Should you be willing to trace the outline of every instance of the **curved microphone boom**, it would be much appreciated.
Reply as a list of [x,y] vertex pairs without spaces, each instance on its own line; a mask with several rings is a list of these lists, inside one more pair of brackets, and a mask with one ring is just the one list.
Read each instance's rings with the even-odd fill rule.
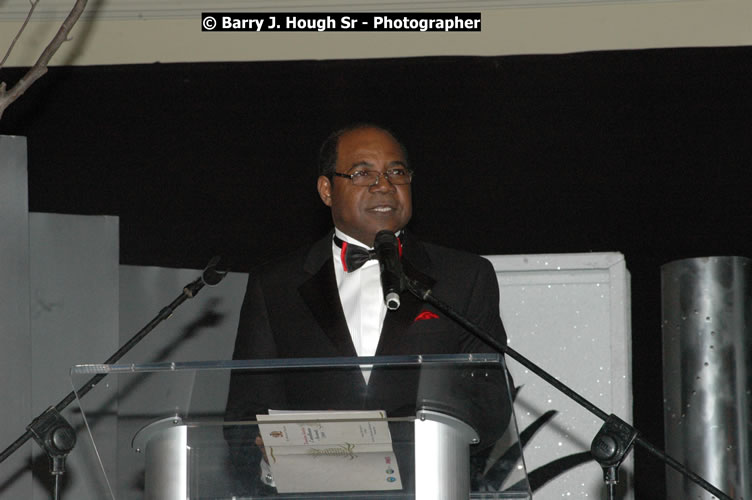
[[[77,389],[71,392],[55,406],[49,408],[28,425],[25,433],[4,450],[0,452],[0,464],[4,461],[33,437],[50,457],[50,471],[55,477],[55,496],[58,496],[60,479],[64,471],[64,460],[75,444],[75,431],[60,414],[71,402],[84,396],[98,384],[107,374],[101,373],[92,377]],[[105,365],[116,363],[160,323],[170,317],[177,308],[187,300],[193,298],[205,285],[212,286],[217,285],[228,274],[228,270],[218,268],[219,256],[211,259],[200,276],[183,288],[183,292],[168,305],[161,309],[157,315],[104,362]]]
[[404,278],[399,255],[399,244],[396,237],[393,232],[387,230],[383,230],[376,234],[374,242],[374,248],[379,264],[381,281],[385,304],[389,310],[395,310],[399,308],[400,304],[400,294],[405,288]]

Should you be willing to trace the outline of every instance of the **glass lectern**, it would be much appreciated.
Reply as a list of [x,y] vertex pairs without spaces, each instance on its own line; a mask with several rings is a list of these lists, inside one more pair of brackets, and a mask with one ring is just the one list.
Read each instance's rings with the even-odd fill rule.
[[78,399],[97,462],[102,469],[101,488],[109,498],[174,500],[199,499],[313,498],[402,499],[531,499],[503,358],[494,354],[465,354],[386,357],[291,359],[75,366],[71,371],[74,392],[92,384],[92,377],[102,378],[93,389]]

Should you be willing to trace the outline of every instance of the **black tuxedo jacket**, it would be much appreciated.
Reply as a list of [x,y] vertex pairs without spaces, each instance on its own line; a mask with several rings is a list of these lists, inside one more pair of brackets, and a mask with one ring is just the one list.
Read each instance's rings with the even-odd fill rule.
[[[236,359],[347,356],[357,356],[347,326],[340,302],[333,266],[330,234],[313,245],[294,254],[267,264],[251,272],[242,309],[234,353]],[[504,344],[506,337],[499,315],[499,297],[497,281],[491,264],[480,256],[420,242],[405,231],[403,238],[403,267],[407,275],[430,287],[436,296],[479,325]],[[402,304],[398,310],[387,312],[376,355],[492,352],[491,348],[426,304],[406,292],[402,296]],[[434,313],[439,317],[415,321],[423,311]]]
[[[251,272],[241,312],[233,359],[249,359],[357,356],[340,302],[333,265],[331,233],[318,242],[293,254],[268,263]],[[255,419],[255,415],[273,409],[341,410],[372,409],[386,410],[389,416],[415,416],[417,394],[427,391],[415,372],[386,368],[374,370],[367,385],[358,367],[349,369],[288,372],[283,376],[253,372],[232,373],[226,419],[231,420]],[[490,262],[475,255],[422,242],[404,231],[401,237],[403,250],[402,263],[406,275],[431,288],[433,294],[502,342],[507,341],[499,313],[499,296],[497,280]],[[481,353],[495,351],[440,312],[405,291],[399,309],[386,313],[376,355]],[[469,421],[480,432],[482,445],[492,445],[506,428],[511,411],[508,401],[506,379],[499,373],[489,377],[487,373],[469,380],[466,375],[438,374],[425,397],[435,403],[444,399],[448,406],[460,406],[456,416]]]

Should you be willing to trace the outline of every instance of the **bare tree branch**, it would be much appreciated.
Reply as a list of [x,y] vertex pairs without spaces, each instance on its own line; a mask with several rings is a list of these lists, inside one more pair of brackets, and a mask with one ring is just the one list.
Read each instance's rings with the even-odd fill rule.
[[[60,47],[67,39],[69,33],[82,14],[88,0],[76,0],[75,4],[56,34],[35,63],[29,70],[13,87],[6,91],[5,84],[0,82],[0,120],[2,117],[3,113],[8,106],[22,95],[33,83],[47,72],[47,66],[50,60]],[[34,0],[32,4],[34,6],[40,0]]]
[[4,57],[0,62],[0,68],[2,68],[7,60],[15,45],[22,33],[25,29],[36,7],[40,0],[30,0],[31,7],[22,25],[14,38],[11,43]]

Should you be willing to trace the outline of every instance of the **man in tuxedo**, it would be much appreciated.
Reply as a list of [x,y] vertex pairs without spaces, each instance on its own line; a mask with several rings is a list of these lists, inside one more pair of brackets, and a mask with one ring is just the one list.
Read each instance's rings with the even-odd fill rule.
[[[293,254],[263,265],[250,273],[235,345],[234,359],[252,359],[496,352],[492,348],[461,327],[440,311],[405,292],[398,310],[386,310],[381,287],[379,263],[375,260],[360,262],[352,255],[354,249],[373,248],[376,234],[386,229],[399,237],[402,268],[407,276],[431,288],[433,294],[504,344],[507,338],[499,315],[498,284],[491,264],[479,256],[422,242],[405,229],[412,215],[412,175],[404,146],[388,131],[373,125],[357,124],[333,133],[321,147],[317,188],[322,202],[330,208],[335,229],[323,238]],[[383,409],[390,416],[415,416],[419,378],[397,370],[373,370],[347,369],[281,376],[255,373],[237,373],[232,376],[227,411],[228,420],[253,419],[270,408],[324,410]],[[505,428],[510,414],[505,381],[490,377],[499,398],[471,398],[463,400],[468,419],[483,415],[473,422],[479,430],[482,446],[490,446]],[[456,392],[489,393],[482,381],[471,389],[455,387]],[[439,388],[452,393],[448,386]]]

